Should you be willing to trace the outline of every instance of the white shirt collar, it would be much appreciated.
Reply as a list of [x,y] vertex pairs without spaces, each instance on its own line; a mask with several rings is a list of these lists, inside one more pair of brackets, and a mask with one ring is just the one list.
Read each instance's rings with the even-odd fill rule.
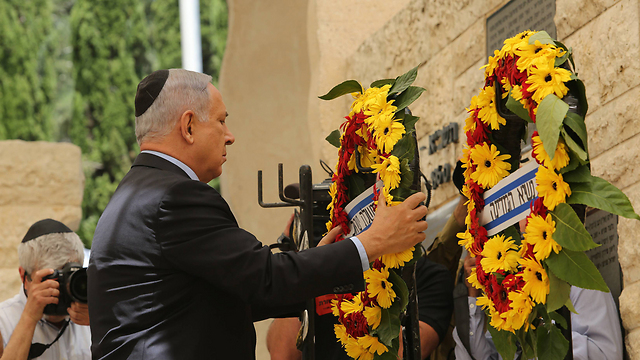
[[185,164],[179,160],[171,156],[157,151],[149,150],[144,150],[140,152],[155,155],[168,161],[172,163],[177,166],[185,172],[192,180],[199,181],[199,179],[194,171],[189,167]]

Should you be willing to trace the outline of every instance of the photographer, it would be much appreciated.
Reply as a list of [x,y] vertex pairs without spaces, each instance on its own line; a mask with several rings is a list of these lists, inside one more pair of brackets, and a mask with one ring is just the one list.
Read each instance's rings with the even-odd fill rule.
[[[70,262],[82,264],[84,258],[83,245],[78,236],[64,224],[51,219],[46,219],[37,222],[31,226],[18,248],[19,262],[19,272],[23,285],[22,291],[12,298],[0,303],[0,359],[91,359],[88,305],[70,301],[66,288],[60,282],[62,278],[69,278],[70,272],[60,272],[54,269],[61,269]],[[86,276],[84,285],[86,289]]]

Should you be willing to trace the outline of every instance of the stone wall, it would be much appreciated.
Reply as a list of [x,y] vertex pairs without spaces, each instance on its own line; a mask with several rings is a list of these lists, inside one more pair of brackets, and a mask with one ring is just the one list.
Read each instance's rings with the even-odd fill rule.
[[[466,115],[464,109],[483,84],[483,72],[479,69],[485,62],[485,23],[488,16],[508,2],[503,0],[468,1],[413,0],[381,29],[366,40],[348,60],[347,78],[355,78],[367,84],[374,79],[394,77],[421,63],[416,84],[425,87],[426,91],[413,107],[414,114],[422,117],[417,126],[420,146],[428,146],[428,135],[454,121],[462,125]],[[589,109],[586,119],[593,173],[606,179],[624,191],[630,198],[636,211],[640,213],[640,135],[640,2],[636,0],[557,0],[555,21],[559,40],[573,49],[578,73],[586,85]],[[635,237],[640,231],[640,222],[620,218],[619,229],[620,240],[618,254],[624,277],[624,289],[620,297],[620,311],[624,326],[627,331],[626,346],[631,359],[640,359],[640,306],[637,301],[640,295],[640,247]],[[462,142],[429,156],[426,150],[421,152],[422,169],[427,172],[444,163],[454,164],[461,154]],[[456,197],[456,189],[449,182],[434,191],[432,209]],[[464,139],[460,125],[460,140]]]
[[52,218],[63,222],[73,230],[77,230],[81,217],[81,205],[84,188],[84,177],[81,167],[81,152],[79,147],[65,143],[31,142],[16,140],[0,141],[0,279],[0,302],[13,296],[19,291],[21,282],[18,273],[17,247],[30,226],[37,221],[46,218]]

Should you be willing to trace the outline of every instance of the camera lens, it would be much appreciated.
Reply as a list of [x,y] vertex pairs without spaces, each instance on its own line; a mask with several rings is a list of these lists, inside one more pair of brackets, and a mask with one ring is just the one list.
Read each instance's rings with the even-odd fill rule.
[[81,268],[74,272],[71,276],[68,282],[68,290],[73,300],[82,303],[87,303],[87,277],[86,268]]

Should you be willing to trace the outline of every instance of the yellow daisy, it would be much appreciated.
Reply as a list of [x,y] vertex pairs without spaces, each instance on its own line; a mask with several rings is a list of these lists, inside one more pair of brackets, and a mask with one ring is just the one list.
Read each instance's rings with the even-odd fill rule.
[[364,308],[363,314],[367,320],[368,325],[371,326],[372,329],[376,329],[380,324],[381,320],[381,308],[377,306],[369,306]]
[[552,44],[541,44],[537,39],[534,44],[521,45],[514,53],[520,57],[516,63],[519,71],[522,72],[526,70],[530,73],[532,73],[534,69],[547,66],[550,60],[555,62],[555,58],[563,55],[565,51],[561,48],[559,48]]
[[504,235],[496,235],[488,240],[485,244],[481,254],[485,257],[481,260],[481,264],[486,273],[491,273],[499,270],[512,271],[517,269],[519,256],[517,251],[517,247],[514,240],[510,237],[505,239]]
[[548,64],[532,68],[531,73],[526,82],[531,85],[528,90],[529,92],[533,92],[532,99],[538,103],[539,103],[548,95],[553,93],[560,98],[564,97],[568,91],[568,87],[564,83],[571,80],[571,71],[561,68],[556,68],[554,65],[555,57],[549,60]]
[[477,298],[476,301],[476,305],[481,307],[484,310],[489,309],[490,313],[495,311],[495,306],[490,298],[485,294],[483,294],[483,295]]
[[389,153],[406,132],[404,125],[399,120],[395,120],[391,117],[386,118],[382,118],[377,122],[377,126],[375,126],[374,137],[376,141],[377,148],[382,152]]
[[341,342],[343,346],[347,343],[349,336],[347,333],[346,328],[344,325],[338,324],[334,324],[334,331],[336,335],[336,338]]
[[511,38],[505,40],[502,48],[500,51],[501,58],[510,55],[512,56],[515,55],[515,51],[521,49],[523,46],[528,45],[529,37],[536,32],[533,32],[528,30],[523,32]]
[[339,302],[337,299],[335,299],[331,301],[331,305],[332,313],[334,316],[338,317],[340,313]]
[[551,214],[547,214],[545,219],[538,215],[531,216],[528,221],[525,229],[524,242],[533,245],[536,259],[540,261],[545,260],[553,250],[557,254],[563,248],[552,238],[555,231],[555,223],[552,219]]
[[379,342],[378,338],[370,335],[365,335],[358,339],[358,343],[372,354],[378,353],[376,354],[380,355],[388,351],[388,348],[383,344]]
[[536,181],[537,185],[536,189],[540,197],[543,197],[543,204],[550,210],[554,210],[558,204],[566,202],[566,197],[571,196],[571,190],[569,185],[563,181],[562,175],[557,173],[553,170],[548,169],[544,166],[540,166],[536,174]]
[[[378,152],[374,149],[369,149],[365,146],[358,146],[358,151],[360,155],[360,163],[362,167],[370,167],[374,164],[378,164]],[[354,150],[347,164],[349,169],[356,172],[360,172],[359,171],[356,165],[356,155]]]
[[525,284],[522,289],[526,294],[530,295],[535,302],[543,304],[546,302],[546,297],[549,292],[549,281],[547,273],[537,260],[531,259],[521,259],[520,262],[524,267],[524,271],[521,276],[525,282]]
[[508,175],[511,168],[511,164],[505,161],[511,157],[508,153],[501,156],[495,145],[491,144],[490,148],[486,143],[476,145],[470,152],[470,157],[472,161],[477,167],[475,171],[470,175],[472,179],[485,189],[493,187],[501,180]]
[[364,276],[367,282],[367,289],[370,296],[374,297],[380,306],[385,309],[390,307],[397,294],[392,290],[393,284],[388,281],[389,274],[389,270],[383,268],[379,271],[373,268],[364,272]]
[[468,251],[474,243],[474,239],[472,235],[469,231],[468,228],[465,232],[461,232],[456,234],[456,236],[460,239],[458,242],[459,245],[465,247]]
[[532,139],[534,156],[547,168],[553,168],[559,170],[567,166],[570,160],[567,150],[567,146],[562,139],[559,139],[554,155],[554,159],[550,159],[544,148],[542,141],[540,136],[534,136]]
[[467,278],[467,280],[474,288],[479,289],[483,291],[485,290],[485,286],[481,284],[477,277],[476,267],[473,267],[471,273]]
[[342,301],[341,306],[341,310],[346,314],[352,313],[355,312],[362,312],[364,307],[364,306],[359,295],[355,296],[354,296],[352,300],[346,300]]
[[352,104],[351,109],[350,116],[368,109],[371,105],[384,99],[385,104],[386,102],[386,98],[391,85],[385,85],[380,88],[371,88],[367,89],[364,93],[351,93],[355,100]]
[[494,70],[498,67],[498,60],[500,57],[500,51],[496,50],[494,50],[494,56],[490,56],[488,59],[488,63],[480,68],[485,68],[485,78],[487,78],[493,75]]
[[379,94],[376,101],[370,104],[369,107],[364,110],[364,114],[370,117],[365,119],[365,124],[376,127],[380,126],[379,124],[384,122],[391,121],[397,109],[393,104],[395,100],[392,100],[388,102],[386,100],[386,95]]
[[357,340],[352,337],[348,337],[345,346],[346,351],[348,356],[354,359],[361,360],[373,360],[373,354],[369,353],[369,351],[359,344]]
[[[521,291],[513,291],[508,294],[509,301],[511,299],[510,309],[507,313],[507,325],[515,330],[520,329],[526,322],[528,325],[528,318],[534,305],[529,296],[529,295]],[[528,330],[528,326],[525,330]]]
[[379,173],[382,180],[384,184],[385,188],[394,189],[398,187],[401,180],[400,173],[400,164],[399,160],[396,156],[392,155],[385,159],[379,164],[372,164],[372,168],[374,169],[373,173]]
[[381,260],[384,265],[388,268],[398,268],[402,266],[407,262],[413,259],[413,255],[414,247],[412,247],[400,252],[392,254],[388,254],[382,255]]
[[479,110],[478,115],[479,119],[483,121],[486,124],[490,126],[492,130],[499,130],[500,125],[506,125],[506,120],[500,116],[497,112],[495,104],[495,90],[493,86],[488,86],[481,90],[477,100]]

